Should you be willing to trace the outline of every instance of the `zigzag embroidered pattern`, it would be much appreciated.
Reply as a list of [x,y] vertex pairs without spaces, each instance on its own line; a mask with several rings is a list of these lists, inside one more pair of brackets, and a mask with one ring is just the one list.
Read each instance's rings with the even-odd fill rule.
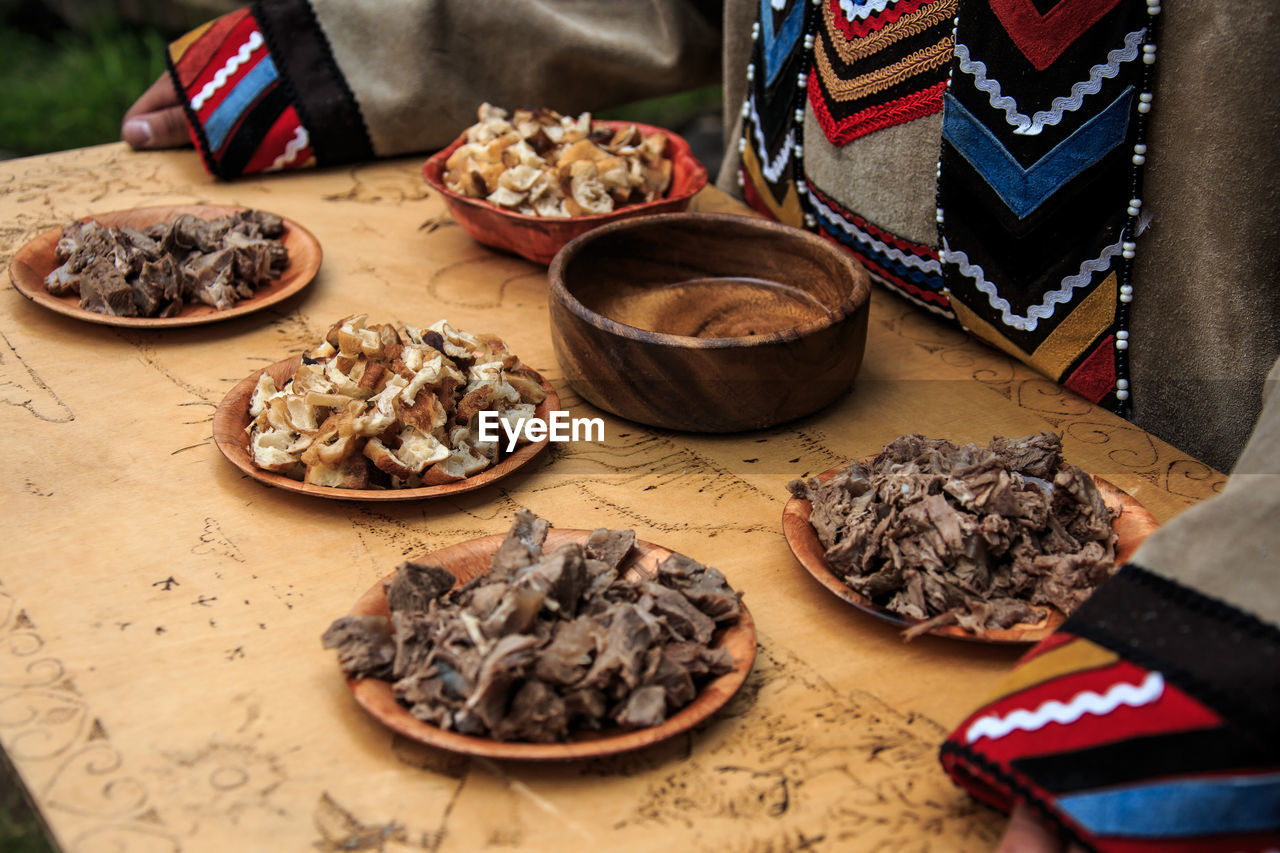
[[[945,0],[905,14],[863,37],[847,36],[845,40],[832,37],[831,42],[841,60],[850,64],[880,51],[905,38],[916,35],[953,17],[955,13],[956,0]],[[828,32],[834,34],[840,30],[840,24],[830,3],[822,7]]]
[[1115,78],[1123,64],[1135,60],[1139,55],[1139,48],[1146,36],[1146,28],[1129,33],[1125,38],[1124,47],[1115,49],[1108,54],[1108,64],[1093,65],[1087,79],[1073,84],[1070,97],[1059,96],[1054,99],[1049,110],[1038,111],[1031,117],[1019,111],[1017,101],[1010,96],[1002,94],[1000,82],[988,77],[985,63],[972,59],[967,44],[956,44],[954,50],[960,72],[973,76],[975,87],[988,95],[991,106],[995,109],[1004,111],[1014,133],[1022,135],[1038,135],[1045,126],[1054,126],[1062,121],[1065,112],[1079,110],[1083,105],[1085,96],[1096,94],[1102,89],[1102,80]]
[[264,171],[279,171],[294,161],[300,151],[306,148],[309,143],[309,135],[306,129],[300,125],[296,129],[294,137],[289,141],[284,150]]
[[190,104],[193,110],[199,111],[209,98],[225,85],[227,81],[244,63],[248,62],[252,53],[264,44],[263,37],[260,31],[254,30],[246,41],[227,61],[191,100]]
[[1035,731],[1050,723],[1071,724],[1085,715],[1104,716],[1123,706],[1136,708],[1153,703],[1161,698],[1164,692],[1164,680],[1160,672],[1150,672],[1140,685],[1117,683],[1102,694],[1092,691],[1082,691],[1066,703],[1055,700],[1047,701],[1034,710],[1019,709],[1002,716],[995,714],[980,717],[969,726],[965,734],[966,741],[971,744],[984,737],[998,739],[1016,731]]
[[900,99],[866,109],[838,119],[831,114],[822,98],[817,78],[813,77],[808,82],[808,93],[810,104],[828,140],[834,145],[841,146],[859,137],[878,130],[938,112],[947,85],[945,80],[929,88]]
[[944,66],[950,61],[953,49],[953,40],[949,35],[934,44],[916,51],[901,60],[890,65],[849,80],[840,79],[826,52],[826,38],[821,36],[816,40],[814,52],[815,63],[824,84],[837,101],[847,101],[865,97],[888,89],[924,72]]
[[1026,317],[1012,312],[1010,303],[998,293],[996,286],[986,279],[984,270],[978,265],[971,263],[966,253],[952,248],[944,237],[943,244],[943,256],[948,265],[952,265],[962,274],[973,281],[979,291],[985,294],[991,307],[1000,312],[1002,321],[1005,325],[1024,331],[1035,331],[1040,320],[1052,318],[1058,305],[1069,303],[1076,289],[1088,286],[1092,281],[1095,273],[1108,269],[1112,259],[1121,253],[1122,247],[1120,241],[1107,246],[1097,258],[1086,260],[1081,264],[1079,273],[1062,279],[1060,288],[1045,293],[1042,302],[1029,308]]
[[[761,164],[761,171],[768,180],[775,183],[781,178],[790,161],[795,146],[796,134],[795,128],[791,128],[778,152],[770,159],[764,160]],[[750,95],[748,99],[750,118],[757,150],[762,155],[762,159],[768,156],[767,147],[761,127],[760,120],[756,110],[755,95]]]

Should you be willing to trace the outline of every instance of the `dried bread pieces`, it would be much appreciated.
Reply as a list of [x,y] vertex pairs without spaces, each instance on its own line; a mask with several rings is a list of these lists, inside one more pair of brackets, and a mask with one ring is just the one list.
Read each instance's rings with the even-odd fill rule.
[[264,371],[249,401],[248,450],[255,466],[315,485],[347,489],[412,488],[456,482],[486,469],[501,460],[502,441],[481,441],[478,420],[482,411],[492,411],[527,443],[522,427],[546,396],[539,377],[510,352],[500,338],[457,330],[442,320],[426,329],[370,323],[362,313],[340,320],[281,387]]
[[497,206],[532,216],[559,218],[607,213],[625,205],[652,201],[662,196],[670,185],[673,165],[666,153],[667,139],[663,133],[642,134],[634,125],[618,130],[593,125],[589,112],[572,119],[549,109],[518,109],[511,113],[485,103],[478,109],[478,122],[466,130],[466,141],[448,157],[443,178],[447,188],[466,197],[482,198]]

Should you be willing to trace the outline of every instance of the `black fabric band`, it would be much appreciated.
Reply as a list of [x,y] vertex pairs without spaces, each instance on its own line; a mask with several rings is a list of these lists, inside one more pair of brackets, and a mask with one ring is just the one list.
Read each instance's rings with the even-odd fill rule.
[[1099,746],[1055,754],[1016,759],[1011,763],[1014,769],[1054,795],[1099,788],[1167,776],[1179,776],[1222,771],[1271,768],[1276,766],[1280,750],[1277,746],[1257,743],[1232,729],[1217,728],[1137,737]]
[[282,86],[308,133],[310,145],[320,166],[364,161],[374,158],[373,146],[356,99],[337,65],[328,42],[309,3],[304,0],[264,0],[253,4],[252,13],[258,22],[269,50],[276,63]]
[[246,111],[232,134],[225,144],[215,164],[215,174],[224,179],[232,179],[240,176],[261,145],[266,134],[289,105],[288,99],[280,87],[274,85]]
[[1280,630],[1236,608],[1130,563],[1099,588],[1064,624],[1061,630],[1086,638],[1108,648],[1140,666],[1160,671],[1168,680],[1261,743],[1272,743],[1280,715]]

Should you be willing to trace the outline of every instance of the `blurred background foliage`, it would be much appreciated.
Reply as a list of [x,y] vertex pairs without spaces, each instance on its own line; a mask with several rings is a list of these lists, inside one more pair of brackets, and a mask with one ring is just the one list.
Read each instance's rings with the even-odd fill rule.
[[22,156],[117,141],[120,121],[125,110],[163,71],[166,44],[185,30],[241,4],[232,0],[0,0],[0,156]]

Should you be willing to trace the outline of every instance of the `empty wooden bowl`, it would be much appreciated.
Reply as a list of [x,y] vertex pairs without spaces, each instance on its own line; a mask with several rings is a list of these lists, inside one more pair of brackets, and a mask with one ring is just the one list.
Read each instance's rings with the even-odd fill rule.
[[620,130],[634,125],[644,135],[662,132],[667,138],[666,154],[672,161],[671,183],[663,197],[647,202],[625,205],[607,213],[566,218],[548,218],[523,214],[491,203],[482,198],[467,197],[450,189],[444,182],[445,165],[450,155],[467,140],[465,133],[444,149],[431,156],[423,166],[424,180],[441,195],[452,217],[467,234],[480,243],[519,255],[545,266],[562,247],[575,237],[603,224],[626,218],[656,213],[684,210],[693,196],[708,183],[707,169],[693,154],[687,141],[669,130],[635,122],[603,120],[594,122],[592,126]]
[[820,409],[850,386],[860,365],[866,342],[870,289],[868,272],[842,248],[806,231],[762,219],[722,214],[670,213],[607,224],[575,239],[557,254],[550,267],[550,318],[555,352],[569,384],[589,402],[629,420],[669,429],[719,433],[764,428]]

